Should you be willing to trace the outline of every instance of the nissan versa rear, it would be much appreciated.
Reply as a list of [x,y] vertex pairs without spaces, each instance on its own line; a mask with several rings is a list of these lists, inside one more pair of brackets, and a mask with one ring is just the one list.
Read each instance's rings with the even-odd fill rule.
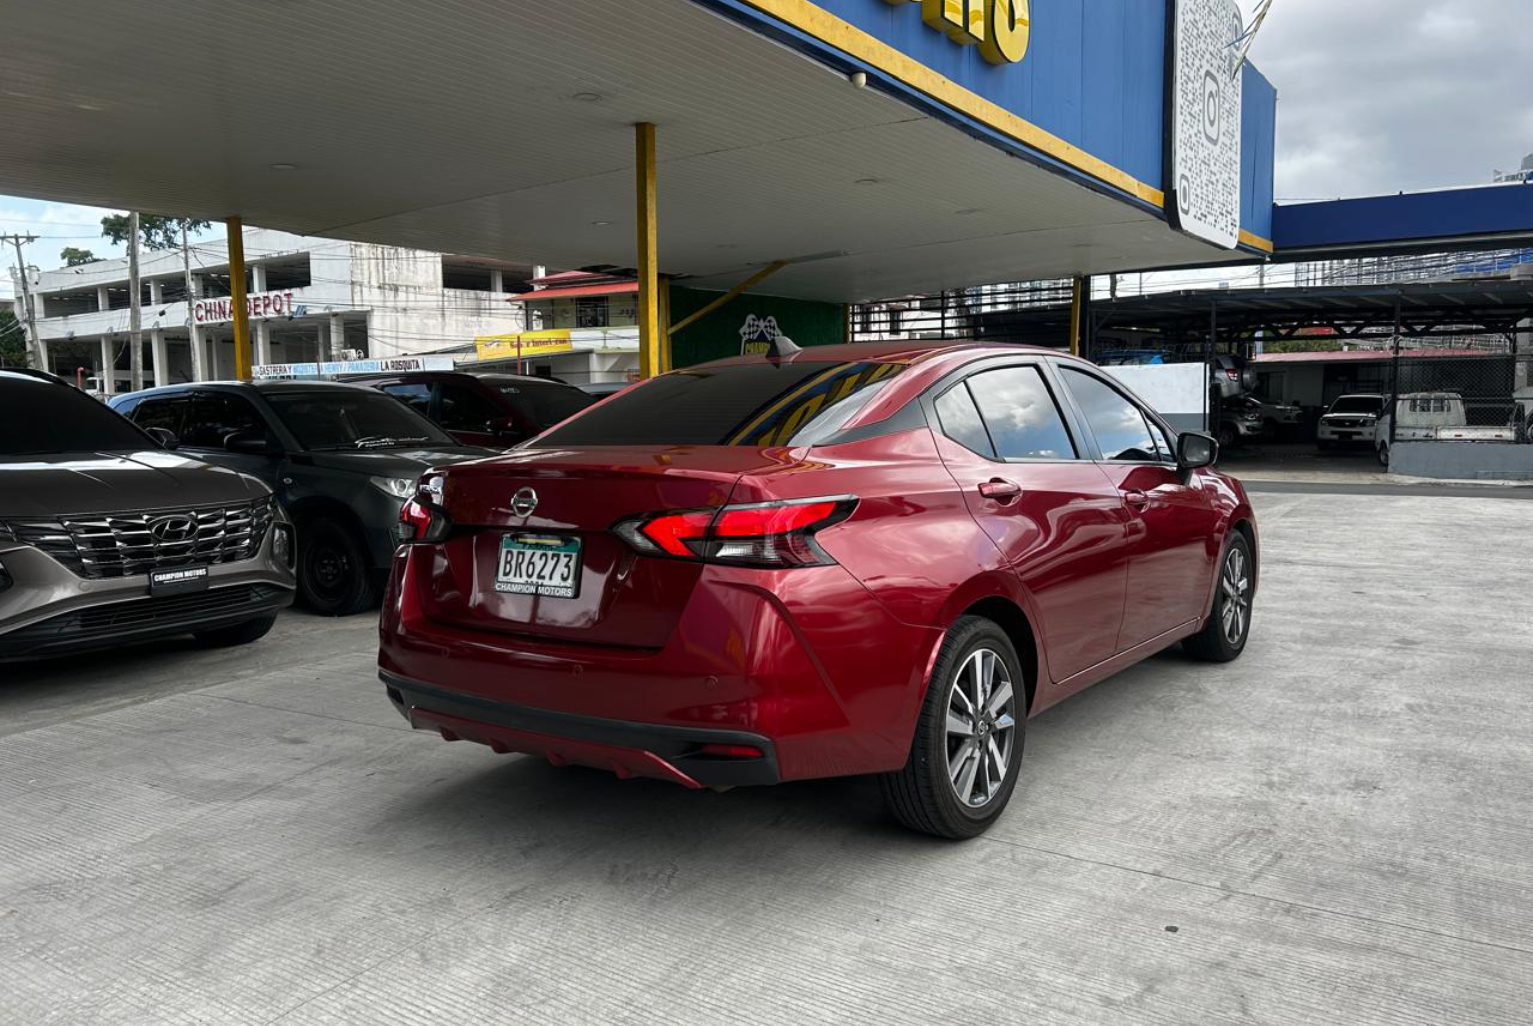
[[778,355],[737,357],[669,373],[613,396],[504,456],[429,474],[404,512],[381,627],[380,671],[389,697],[413,725],[453,739],[685,785],[713,788],[852,774],[878,774],[893,815],[915,829],[953,838],[976,835],[1000,815],[1017,781],[1028,717],[1176,641],[1199,658],[1233,660],[1246,644],[1257,577],[1256,522],[1240,484],[1211,468],[1218,448],[1205,434],[1178,434],[1136,397],[1091,364],[1047,350],[948,343],[794,347],[784,342]]

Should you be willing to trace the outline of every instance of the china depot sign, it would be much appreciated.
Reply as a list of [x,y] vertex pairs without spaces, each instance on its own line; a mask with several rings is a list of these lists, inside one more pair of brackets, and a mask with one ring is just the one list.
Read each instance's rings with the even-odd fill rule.
[[[297,310],[293,290],[254,294],[246,297],[247,315],[252,318],[294,316]],[[194,321],[199,325],[232,321],[234,308],[230,297],[199,299],[193,302],[192,313]]]
[[892,5],[899,6],[915,2],[921,3],[923,21],[932,28],[942,32],[961,45],[975,45],[983,57],[992,64],[1007,64],[1020,62],[1026,54],[1030,33],[1029,0],[885,0]]

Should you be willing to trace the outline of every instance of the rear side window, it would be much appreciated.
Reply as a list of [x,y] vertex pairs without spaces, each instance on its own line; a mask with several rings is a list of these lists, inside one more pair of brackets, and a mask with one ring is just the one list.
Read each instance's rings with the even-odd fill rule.
[[497,420],[503,415],[491,400],[470,387],[454,384],[442,384],[440,388],[438,423],[449,430],[483,432],[490,430],[492,421]]
[[845,423],[848,403],[863,403],[904,367],[897,363],[764,362],[691,369],[665,374],[619,394],[539,438],[539,446],[747,445],[752,446],[807,444],[823,436],[823,425],[838,418]]
[[1076,458],[1077,454],[1060,412],[1038,368],[1034,366],[1016,366],[979,373],[968,379],[968,385],[986,425],[997,454],[1002,459],[1068,460]]
[[1080,407],[1106,461],[1158,462],[1160,457],[1145,417],[1136,405],[1114,389],[1093,376],[1071,368],[1061,368],[1061,376]]
[[995,452],[978,410],[966,384],[961,382],[941,395],[934,403],[943,434],[971,451],[993,459]]
[[267,426],[248,400],[236,395],[202,394],[191,397],[185,418],[181,444],[186,448],[223,449],[226,438],[237,434],[267,436]]
[[423,416],[428,415],[431,396],[431,385],[423,383],[393,383],[380,386],[380,390],[399,399]]
[[139,426],[146,429],[159,428],[169,431],[179,437],[181,432],[181,418],[186,404],[182,398],[150,398],[139,401],[132,410],[131,419]]

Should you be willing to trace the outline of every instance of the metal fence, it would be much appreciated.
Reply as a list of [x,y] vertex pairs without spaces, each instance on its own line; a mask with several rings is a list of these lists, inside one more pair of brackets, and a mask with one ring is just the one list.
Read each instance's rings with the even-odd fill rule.
[[1389,441],[1461,440],[1533,443],[1533,353],[1479,354],[1447,349],[1425,354],[1397,355],[1390,364],[1390,406]]

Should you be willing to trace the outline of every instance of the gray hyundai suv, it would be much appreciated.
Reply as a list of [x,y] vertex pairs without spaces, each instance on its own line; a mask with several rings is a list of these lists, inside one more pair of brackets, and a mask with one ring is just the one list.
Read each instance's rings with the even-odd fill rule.
[[261,638],[294,595],[294,534],[265,486],[255,478],[166,451],[156,439],[60,379],[38,371],[0,369],[0,660],[47,656],[187,634],[211,645],[241,644]]

